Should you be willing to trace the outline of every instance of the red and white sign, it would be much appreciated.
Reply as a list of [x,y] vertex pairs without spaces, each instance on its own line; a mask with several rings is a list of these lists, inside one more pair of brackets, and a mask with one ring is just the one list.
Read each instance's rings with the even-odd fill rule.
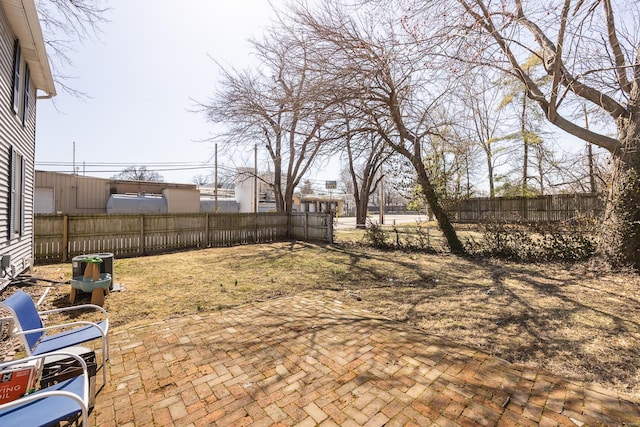
[[19,366],[14,366],[0,371],[0,404],[15,400],[24,395],[32,389],[34,388],[35,381],[36,367],[35,365],[23,365]]

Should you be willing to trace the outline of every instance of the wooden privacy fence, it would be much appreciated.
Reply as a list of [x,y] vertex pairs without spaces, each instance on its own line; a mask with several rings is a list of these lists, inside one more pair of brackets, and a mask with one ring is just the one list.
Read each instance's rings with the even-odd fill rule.
[[600,218],[604,207],[603,195],[591,193],[577,193],[575,194],[567,194],[527,197],[472,198],[460,201],[448,211],[453,221],[463,223],[475,223],[496,221],[507,222],[557,222],[566,221],[578,218]]
[[289,238],[333,242],[333,223],[331,214],[311,213],[297,213],[290,216],[281,213],[199,214],[135,214],[59,215],[37,214],[34,221],[34,251],[35,261],[66,261],[78,255],[93,253],[112,253],[117,257],[130,257],[195,248],[220,247],[242,244],[271,242]]

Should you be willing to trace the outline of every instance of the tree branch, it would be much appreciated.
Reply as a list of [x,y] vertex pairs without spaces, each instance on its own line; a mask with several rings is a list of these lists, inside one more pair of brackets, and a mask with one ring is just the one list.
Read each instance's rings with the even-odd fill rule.
[[548,117],[553,122],[557,114],[557,108],[556,104],[558,95],[558,90],[561,79],[560,68],[562,61],[562,53],[564,40],[564,36],[567,22],[567,18],[569,11],[571,0],[566,0],[562,11],[560,28],[555,50],[555,58],[553,70],[553,78],[551,94],[549,105]]
[[[583,128],[566,119],[555,112],[554,116],[550,116],[551,109],[550,104],[539,87],[522,67],[504,39],[492,22],[491,14],[482,0],[476,0],[476,4],[481,8],[483,15],[475,12],[465,0],[460,0],[467,13],[495,39],[516,73],[517,78],[524,83],[527,96],[538,103],[551,123],[577,137],[601,147],[613,153],[618,151],[622,146],[617,139],[611,138]],[[566,69],[564,65],[560,64],[560,73],[562,77],[562,83],[577,95],[582,97],[605,109],[609,114],[616,118],[626,113],[626,109],[610,97],[596,90],[577,81]],[[556,53],[556,48],[539,27],[524,16],[521,1],[516,1],[517,9],[517,20],[530,29],[537,41],[546,53],[551,55],[552,60],[556,62],[563,61]],[[545,67],[549,74],[550,68]]]
[[626,69],[626,63],[617,35],[614,19],[614,14],[612,9],[610,0],[603,0],[603,5],[605,12],[609,42],[613,52],[616,68],[617,77],[622,91],[628,94],[631,92],[631,84],[628,79]]

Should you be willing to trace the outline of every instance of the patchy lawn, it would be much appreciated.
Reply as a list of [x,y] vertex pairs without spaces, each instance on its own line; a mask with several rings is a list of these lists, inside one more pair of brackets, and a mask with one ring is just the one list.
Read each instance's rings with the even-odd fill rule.
[[[251,301],[262,300],[314,289],[334,292],[336,298],[355,301],[368,309],[423,329],[427,333],[441,335],[461,344],[477,348],[504,359],[546,369],[559,376],[597,383],[640,399],[640,277],[626,274],[600,274],[583,265],[566,266],[550,264],[540,265],[506,263],[502,261],[465,259],[452,256],[378,251],[350,245],[325,245],[296,242],[277,243],[220,248],[128,259],[116,259],[114,267],[115,281],[123,285],[123,291],[108,295],[105,306],[113,320],[114,330],[182,315],[224,309]],[[65,280],[70,279],[71,267],[69,263],[35,267],[34,276]],[[68,305],[69,284],[52,288],[47,299],[47,305]]]

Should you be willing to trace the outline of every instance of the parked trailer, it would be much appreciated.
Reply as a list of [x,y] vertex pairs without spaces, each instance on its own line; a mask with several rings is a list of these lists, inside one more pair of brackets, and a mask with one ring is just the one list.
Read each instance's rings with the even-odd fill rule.
[[168,206],[166,198],[162,195],[136,194],[112,194],[108,200],[106,209],[108,214],[151,214],[168,213]]

